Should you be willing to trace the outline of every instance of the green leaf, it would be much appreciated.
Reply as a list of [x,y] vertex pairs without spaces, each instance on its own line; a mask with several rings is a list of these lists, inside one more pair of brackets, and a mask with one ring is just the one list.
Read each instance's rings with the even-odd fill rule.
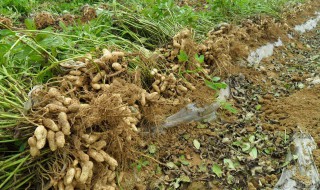
[[180,160],[181,164],[185,165],[189,165],[190,163],[186,160],[184,155],[182,155],[179,157],[179,162]]
[[230,159],[224,159],[224,164],[228,166],[229,169],[234,170],[235,168],[233,161]]
[[162,174],[162,170],[160,166],[157,166],[156,169],[156,174],[162,175],[160,174]]
[[184,62],[188,61],[188,56],[185,51],[181,50],[180,51],[180,55],[179,53],[178,58],[179,62]]
[[187,140],[190,138],[190,134],[184,134],[183,137],[186,141]]
[[4,55],[8,52],[11,46],[6,44],[0,44],[0,60],[3,59],[4,59]]
[[222,107],[223,108],[230,112],[230,113],[237,114],[238,112],[239,111],[230,104],[230,103],[223,101],[220,102],[220,103]]
[[232,143],[232,145],[237,146],[242,148],[242,152],[243,150],[244,152],[250,150],[251,146],[250,143],[246,142],[245,143],[240,141],[236,141]]
[[217,164],[213,164],[212,169],[211,167],[212,172],[216,174],[218,178],[219,176],[219,178],[222,177],[223,171],[222,173],[221,167]]
[[1,30],[0,31],[0,38],[2,38],[8,36],[13,35],[16,33],[8,29],[3,29]]
[[197,56],[199,55],[197,54],[195,54],[195,57],[196,61],[200,62],[198,63],[203,63],[204,61],[204,55]]
[[191,182],[190,178],[188,177],[190,176],[182,175],[178,178],[180,178],[180,181],[185,182]]
[[193,145],[194,145],[196,149],[200,149],[200,145],[201,146],[199,141],[196,139],[193,140]]
[[36,30],[36,26],[34,21],[31,19],[25,19],[25,24],[27,29],[30,30]]
[[242,143],[243,142],[237,141],[236,141],[231,144],[235,146],[241,147]]
[[145,166],[149,165],[149,161],[143,161],[141,164],[143,165],[141,166]]
[[244,152],[249,150],[251,146],[250,143],[242,143],[241,148],[242,148],[242,152],[243,150]]
[[148,148],[148,150],[150,154],[154,154],[156,151],[156,146],[154,145],[149,145]]
[[207,165],[206,164],[202,162],[199,166],[199,170],[197,171],[202,172],[207,172]]
[[177,167],[173,162],[170,162],[166,163],[166,167],[167,165],[170,169],[177,168]]
[[213,77],[212,80],[213,82],[217,82],[220,81],[221,78],[219,77]]
[[266,148],[265,150],[264,148],[264,152],[267,154],[270,154],[272,151],[270,149]]
[[203,124],[199,124],[199,126],[198,124],[196,128],[201,129],[207,128],[208,126]]
[[68,32],[68,29],[64,22],[60,21],[59,20],[59,25],[62,29],[62,30],[66,32],[67,30]]
[[177,189],[180,187],[180,178],[177,178],[175,182],[174,183],[174,188]]
[[262,106],[259,104],[255,106],[256,111],[257,110],[260,110]]
[[52,36],[48,36],[42,40],[38,42],[40,46],[47,48],[60,47],[64,45],[65,45],[65,43],[62,37],[61,36],[57,36],[51,35]]
[[221,83],[217,83],[205,80],[205,84],[210,88],[214,90],[218,90],[227,88],[228,85],[227,84],[223,82]]
[[254,149],[253,147],[249,154],[253,159],[256,159],[258,156],[258,152],[256,148],[255,146]]
[[227,175],[227,180],[228,184],[233,184],[235,179],[234,176],[233,176],[230,174]]
[[256,136],[252,135],[249,137],[249,141],[252,143],[254,143],[255,139],[255,137]]

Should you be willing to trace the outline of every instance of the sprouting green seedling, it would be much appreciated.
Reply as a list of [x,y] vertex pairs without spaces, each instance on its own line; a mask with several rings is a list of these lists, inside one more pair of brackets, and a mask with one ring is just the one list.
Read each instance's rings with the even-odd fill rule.
[[227,88],[228,85],[227,84],[223,82],[218,82],[220,81],[220,77],[214,77],[210,80],[212,81],[205,80],[205,84],[210,88],[214,90],[218,90]]
[[255,108],[258,112],[260,110],[262,106],[259,104],[255,106]]
[[140,172],[142,168],[149,165],[149,161],[144,160],[141,160],[137,161],[138,162],[132,164],[133,167],[134,165],[137,169],[139,173]]
[[185,156],[183,155],[182,154],[179,158],[179,160],[181,164],[186,166],[191,164],[190,163],[190,162],[186,160]]
[[180,52],[178,56],[177,55],[179,62],[187,62],[189,58],[186,52],[182,50],[180,50]]
[[195,60],[199,62],[199,63],[203,63],[204,61],[204,55],[200,55],[200,56],[197,54],[195,54]]
[[210,82],[212,81],[205,80],[205,84],[210,88],[214,90],[216,90],[225,89],[227,86],[227,84],[223,82],[220,83],[219,81],[219,83],[215,82]]
[[230,113],[237,114],[238,112],[238,110],[229,103],[225,101],[221,101],[220,104],[222,108],[230,112]]

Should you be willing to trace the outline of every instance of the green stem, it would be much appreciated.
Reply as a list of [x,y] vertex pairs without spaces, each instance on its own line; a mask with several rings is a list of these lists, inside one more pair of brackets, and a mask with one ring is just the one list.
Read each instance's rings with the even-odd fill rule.
[[30,158],[30,155],[27,156],[21,160],[21,162],[16,168],[13,172],[11,172],[9,176],[1,183],[3,184],[0,184],[0,189],[12,178],[15,173],[16,175],[16,173],[19,169],[25,162],[27,160]]

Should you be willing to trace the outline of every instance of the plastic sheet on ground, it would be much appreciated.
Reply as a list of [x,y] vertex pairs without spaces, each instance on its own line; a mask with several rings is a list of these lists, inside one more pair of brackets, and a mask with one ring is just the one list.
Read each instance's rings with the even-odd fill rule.
[[26,112],[30,110],[32,108],[33,104],[34,104],[38,101],[33,97],[33,93],[37,91],[38,90],[42,90],[43,86],[41,85],[37,85],[33,87],[28,94],[28,99],[24,104],[24,112]]
[[320,12],[315,13],[317,14],[317,17],[313,18],[309,20],[303,24],[295,26],[295,31],[302,33],[304,33],[311,30],[315,28],[320,20]]
[[262,59],[266,58],[272,55],[273,55],[274,47],[278,47],[284,45],[279,37],[278,41],[277,41],[273,43],[269,43],[263,46],[262,46],[254,51],[250,53],[247,59],[247,60],[251,65],[258,64],[262,61]]
[[161,127],[166,128],[173,127],[184,123],[188,123],[194,121],[196,121],[205,120],[209,122],[215,120],[216,118],[216,112],[217,110],[220,106],[220,102],[226,101],[230,94],[230,90],[228,86],[226,89],[221,89],[218,96],[217,101],[207,106],[200,108],[197,107],[195,103],[188,104],[188,105],[175,114],[167,118],[164,123]]
[[288,163],[296,157],[296,160],[294,161],[294,165],[283,169],[282,174],[274,189],[275,190],[316,190],[320,189],[320,180],[318,171],[313,159],[312,155],[312,151],[316,148],[316,144],[310,134],[302,133],[296,133],[293,137],[294,153],[288,152],[287,159]]

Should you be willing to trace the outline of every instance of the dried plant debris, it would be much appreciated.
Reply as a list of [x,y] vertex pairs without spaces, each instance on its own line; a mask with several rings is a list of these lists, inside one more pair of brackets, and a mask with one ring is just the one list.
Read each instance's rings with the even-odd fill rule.
[[11,19],[4,17],[0,16],[0,29],[11,28],[13,24],[12,23]]
[[[138,81],[135,85],[129,81],[136,81],[137,73],[128,72],[128,56],[123,52],[103,49],[100,58],[94,58],[90,55],[80,59],[67,61],[60,64],[65,74],[56,78],[54,82],[35,88],[29,93],[29,101],[25,104],[26,109],[36,125],[33,136],[28,141],[31,156],[36,157],[40,155],[43,150],[48,148],[58,156],[63,152],[69,161],[65,164],[64,169],[59,176],[52,175],[48,185],[57,188],[73,188],[86,189],[90,188],[115,189],[115,171],[120,163],[125,163],[131,156],[131,149],[140,142],[139,133],[142,121],[155,125],[153,118],[144,116],[149,114],[148,107],[164,105],[169,110],[188,101],[186,94],[187,90],[192,91],[197,89],[191,83],[181,79],[176,73],[160,73],[156,72],[151,76],[154,81],[149,88],[143,89]],[[52,168],[62,168],[57,161]]]
[[51,26],[55,24],[55,20],[53,16],[51,16],[53,15],[47,12],[42,12],[37,14],[36,14],[34,18],[34,22],[36,26],[37,29],[43,29],[49,26]]
[[[185,29],[174,36],[171,44],[158,49],[149,57],[113,49],[102,49],[85,57],[59,63],[64,73],[30,92],[28,101],[25,106],[27,114],[35,127],[28,141],[31,155],[36,159],[44,152],[50,152],[54,159],[46,169],[49,176],[42,177],[49,188],[62,189],[117,189],[119,184],[123,189],[161,189],[165,188],[178,189],[220,189],[227,188],[272,189],[277,182],[282,169],[290,164],[284,159],[291,146],[292,135],[296,128],[295,123],[300,122],[304,128],[314,125],[316,129],[308,128],[316,143],[320,144],[317,127],[318,111],[318,88],[313,79],[317,79],[318,63],[317,52],[314,47],[319,47],[316,34],[311,37],[300,37],[301,43],[309,44],[310,49],[301,44],[295,39],[289,43],[284,40],[284,45],[274,52],[270,59],[264,59],[257,65],[253,66],[245,62],[250,50],[267,41],[275,42],[281,34],[286,35],[289,29],[285,23],[278,23],[271,19],[244,21],[241,26],[223,23],[208,33],[208,38],[202,43],[195,43],[192,30]],[[196,113],[197,123],[194,118],[179,123],[179,127],[166,128],[165,133],[152,133],[165,124],[166,118],[182,119],[178,113],[188,113],[188,105],[192,108],[202,108],[209,105],[214,106]],[[218,90],[230,90],[230,100],[216,104]],[[83,8],[83,17],[94,18],[94,12],[88,7]],[[228,88],[215,76],[221,76],[222,80],[228,79]],[[301,119],[302,110],[310,116]],[[202,114],[213,117],[203,120]],[[311,99],[301,99],[303,94]],[[218,116],[215,122],[209,121]],[[293,103],[289,98],[295,98]]]

